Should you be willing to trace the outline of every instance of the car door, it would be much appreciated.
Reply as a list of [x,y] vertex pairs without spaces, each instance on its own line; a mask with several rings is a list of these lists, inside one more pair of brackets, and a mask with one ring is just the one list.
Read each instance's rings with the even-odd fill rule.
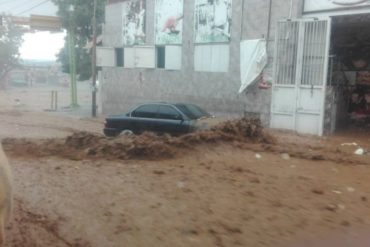
[[156,123],[158,120],[156,118],[159,106],[156,104],[145,104],[147,105],[142,105],[140,106],[131,113],[132,120],[133,122],[133,126],[137,132],[152,131],[156,131],[155,129]]
[[170,105],[160,105],[158,111],[157,116],[158,120],[156,128],[156,131],[159,132],[170,133],[175,134],[187,132],[187,126],[183,116],[177,109]]

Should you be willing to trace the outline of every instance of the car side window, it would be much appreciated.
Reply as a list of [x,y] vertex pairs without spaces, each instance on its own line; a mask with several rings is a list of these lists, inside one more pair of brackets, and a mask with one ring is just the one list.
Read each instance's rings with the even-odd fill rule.
[[137,108],[137,109],[133,111],[131,115],[134,117],[147,118],[156,118],[156,117],[158,110],[158,105],[144,105]]
[[163,119],[177,120],[181,119],[181,115],[177,110],[170,106],[168,106],[162,105],[164,106],[159,106],[158,117],[158,118]]

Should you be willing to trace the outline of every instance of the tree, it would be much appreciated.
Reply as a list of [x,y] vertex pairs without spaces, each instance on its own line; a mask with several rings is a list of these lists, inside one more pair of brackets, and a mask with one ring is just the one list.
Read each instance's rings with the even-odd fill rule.
[[[70,32],[74,33],[75,54],[76,58],[76,72],[79,80],[86,80],[90,78],[92,73],[91,56],[91,51],[86,48],[87,44],[92,41],[93,35],[92,19],[94,6],[93,5],[94,1],[78,0],[52,0],[58,7],[58,16],[60,17],[63,27]],[[62,64],[64,72],[69,73],[69,42],[67,36],[64,46],[58,55],[58,59]],[[102,31],[101,24],[104,22],[104,14],[105,0],[98,0],[96,16],[98,25],[98,36]]]
[[14,25],[11,21],[11,16],[0,15],[1,20],[0,25],[0,88],[4,88],[6,84],[6,80],[10,71],[14,68],[18,66],[19,56],[20,58],[19,48],[23,41],[22,36],[24,31],[20,26]]

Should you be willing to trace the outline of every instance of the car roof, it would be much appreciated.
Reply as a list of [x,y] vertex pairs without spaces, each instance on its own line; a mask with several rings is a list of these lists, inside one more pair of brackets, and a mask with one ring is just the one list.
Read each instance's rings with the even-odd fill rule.
[[157,102],[148,102],[139,104],[139,105],[154,104],[159,104],[174,105],[197,105],[193,103],[177,102],[169,102],[163,101],[159,101]]
[[170,105],[174,106],[179,105],[186,105],[191,103],[187,103],[173,102],[166,102],[162,101],[164,102],[151,102],[143,103],[136,106],[148,105],[152,104],[163,105]]

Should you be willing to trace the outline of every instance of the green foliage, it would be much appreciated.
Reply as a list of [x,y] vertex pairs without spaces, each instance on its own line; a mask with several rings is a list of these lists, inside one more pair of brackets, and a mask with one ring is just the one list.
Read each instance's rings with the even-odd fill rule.
[[[75,34],[74,37],[76,60],[76,71],[79,80],[86,80],[90,78],[92,70],[91,65],[91,51],[85,48],[87,44],[92,41],[93,35],[93,29],[92,22],[94,5],[93,7],[94,0],[52,0],[58,7],[58,15],[61,19],[62,25],[65,29],[69,31],[73,30]],[[69,73],[69,47],[68,38],[66,38],[64,47],[63,48],[58,55],[58,60],[62,63],[64,72]],[[98,28],[97,32],[99,36],[102,32],[101,25],[104,21],[104,14],[105,0],[98,0],[96,16]]]
[[10,71],[12,69],[18,65],[18,61],[20,56],[19,52],[19,48],[24,40],[22,39],[23,33],[23,29],[20,27],[12,24],[10,16],[1,15],[2,17],[2,25],[0,25],[0,86],[3,87],[4,85],[4,80],[7,75]]

